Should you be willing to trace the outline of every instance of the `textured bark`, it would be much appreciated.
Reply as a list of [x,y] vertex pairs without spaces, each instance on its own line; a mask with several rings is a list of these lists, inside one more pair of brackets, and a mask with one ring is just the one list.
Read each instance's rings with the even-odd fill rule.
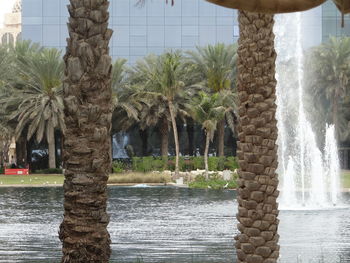
[[172,101],[170,100],[168,100],[168,106],[171,117],[173,131],[174,135],[175,147],[176,152],[175,167],[175,176],[178,177],[179,175],[179,145],[178,132],[175,117],[174,110],[174,106]]
[[168,119],[165,117],[163,117],[161,121],[159,129],[161,136],[161,154],[163,158],[167,158],[168,156],[169,135],[169,130]]
[[206,132],[206,139],[204,155],[205,171],[205,176],[207,180],[208,178],[209,173],[208,160],[208,156],[210,141],[210,137],[211,137],[209,132]]
[[274,48],[273,15],[251,13],[240,11],[239,15],[240,35],[238,53],[238,77],[239,115],[238,136],[239,140],[237,154],[240,166],[238,184],[238,211],[237,218],[239,222],[238,228],[241,233],[236,237],[236,243],[238,263],[272,263],[277,262],[279,255],[279,248],[278,244],[279,236],[277,232],[279,220],[277,218],[279,212],[277,203],[278,191],[278,177],[276,173],[277,163],[277,122],[275,118],[276,107],[275,103],[276,95],[275,64],[276,54]]
[[221,157],[225,155],[224,152],[224,148],[225,130],[225,120],[222,120],[218,122],[217,127],[217,144],[218,142],[217,151],[217,156],[219,156]]
[[108,27],[109,12],[108,12],[109,0],[91,0],[87,1],[71,0],[68,8],[70,15],[68,27],[69,34],[67,50],[64,58],[66,65],[64,84],[64,94],[66,130],[64,144],[64,165],[65,171],[64,194],[64,218],[60,227],[59,236],[63,244],[62,252],[63,252],[62,262],[109,262],[111,252],[110,245],[110,238],[107,228],[109,217],[107,213],[107,182],[111,164],[111,149],[110,136],[112,111],[111,72],[111,60],[108,47],[112,32]]
[[26,138],[24,137],[20,137],[16,142],[16,153],[17,165],[20,166],[24,166],[27,158],[27,147]]
[[55,137],[56,136],[52,135],[54,139],[49,142],[48,143],[49,160],[49,168],[56,168],[56,158],[55,141]]
[[192,119],[188,119],[187,122],[186,128],[188,139],[188,148],[187,152],[189,156],[194,156],[194,124]]
[[148,154],[148,130],[147,128],[143,130],[141,129],[140,128],[139,132],[142,142],[142,156],[147,156]]
[[[327,0],[206,0],[212,3],[226,7],[231,8],[252,12],[256,12],[268,14],[285,13],[304,11],[318,6],[325,2]],[[339,2],[343,0],[333,0]]]

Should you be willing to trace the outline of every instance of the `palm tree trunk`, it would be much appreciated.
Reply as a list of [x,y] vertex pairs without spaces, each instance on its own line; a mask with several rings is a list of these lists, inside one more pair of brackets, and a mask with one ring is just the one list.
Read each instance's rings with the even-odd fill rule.
[[188,155],[190,156],[194,156],[194,125],[193,120],[192,118],[188,118],[187,123],[186,129],[188,138]]
[[146,128],[144,129],[140,129],[139,132],[142,142],[142,156],[147,156],[148,154],[148,129]]
[[175,177],[178,178],[179,174],[179,143],[177,127],[175,117],[173,102],[170,100],[168,100],[168,106],[171,117],[172,125],[174,136],[175,148],[176,152],[175,171]]
[[209,176],[208,160],[208,156],[210,141],[210,132],[208,131],[206,131],[206,139],[204,155],[205,171],[205,176],[207,180]]
[[112,111],[111,72],[111,59],[109,55],[109,41],[112,35],[112,30],[108,29],[108,8],[109,0],[89,1],[70,0],[69,10],[70,16],[68,27],[69,32],[68,47],[64,58],[66,65],[64,84],[65,119],[66,129],[64,144],[64,166],[65,170],[64,193],[64,219],[60,226],[59,237],[63,244],[63,256],[61,262],[65,263],[72,262],[76,263],[95,262],[108,263],[111,254],[110,243],[110,238],[107,228],[109,217],[107,213],[107,182],[111,165],[111,147],[110,136]]
[[168,120],[166,117],[162,117],[159,129],[161,136],[161,156],[166,159],[167,159],[168,155],[169,136],[169,131]]
[[50,136],[52,136],[52,140],[48,141],[48,145],[49,159],[49,168],[54,169],[52,168],[56,168],[56,159],[55,142],[55,138],[54,134],[52,135]]
[[225,121],[224,119],[220,121],[219,121],[217,125],[217,139],[218,141],[217,156],[221,157],[224,156],[224,148],[225,130]]
[[241,233],[236,237],[236,243],[238,262],[248,263],[253,262],[260,263],[265,262],[276,263],[279,256],[279,248],[278,244],[279,236],[277,232],[279,220],[277,219],[278,213],[277,198],[279,193],[277,189],[278,183],[278,177],[276,173],[277,163],[277,122],[275,118],[276,107],[275,103],[276,95],[275,64],[276,54],[274,48],[273,15],[262,14],[239,11],[239,17],[240,35],[238,53],[238,73],[239,117],[238,134],[239,140],[237,153],[240,167],[238,183],[239,187],[237,200],[239,204],[237,218],[239,222],[238,228]]

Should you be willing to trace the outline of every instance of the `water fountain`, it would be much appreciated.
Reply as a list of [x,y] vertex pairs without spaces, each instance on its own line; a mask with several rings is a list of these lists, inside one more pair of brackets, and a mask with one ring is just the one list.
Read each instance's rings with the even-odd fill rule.
[[113,159],[120,159],[129,158],[129,157],[126,151],[126,147],[129,141],[129,136],[125,133],[127,132],[119,132],[115,134],[114,134],[112,138],[114,139],[112,139],[113,145],[112,143],[113,153]]
[[279,170],[281,185],[280,207],[288,209],[318,209],[329,208],[337,205],[340,187],[339,182],[339,176],[340,172],[337,147],[334,130],[334,126],[331,125],[326,127],[325,145],[323,150],[321,151],[317,144],[316,135],[307,116],[303,99],[305,95],[305,88],[303,76],[303,58],[302,35],[301,31],[302,27],[302,17],[301,13],[278,15],[276,18],[275,32],[276,38],[276,49],[278,56],[276,64],[277,92],[277,103],[278,105],[277,114],[279,133],[278,143],[279,147]]

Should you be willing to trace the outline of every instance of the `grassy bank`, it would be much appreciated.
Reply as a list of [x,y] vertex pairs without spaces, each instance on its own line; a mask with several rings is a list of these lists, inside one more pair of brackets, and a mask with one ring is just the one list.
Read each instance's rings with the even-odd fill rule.
[[[62,185],[64,180],[64,176],[60,174],[53,174],[55,175],[47,174],[34,174],[32,175],[0,175],[0,186],[13,185],[23,186],[56,185]],[[170,175],[167,175],[159,173],[126,173],[122,174],[111,174],[108,183],[111,184],[125,184],[132,183],[130,184],[153,183],[169,183],[171,180]]]
[[0,186],[7,185],[21,185],[25,186],[52,185],[62,185],[64,180],[64,176],[60,174],[44,175],[38,174],[34,174],[32,175],[0,175]]
[[[33,174],[31,175],[22,175],[18,176],[14,175],[0,175],[0,186],[13,185],[25,186],[54,185],[62,185],[64,180],[64,176],[59,174]],[[111,175],[108,183],[113,184],[124,184],[128,183],[132,184],[151,183],[168,183],[172,181],[169,175],[160,173],[147,173],[129,172],[131,173],[113,174]],[[224,188],[233,188],[236,186],[234,180],[228,182],[215,178],[213,180],[205,181],[203,178],[199,177],[196,181],[190,184],[190,187],[197,188],[208,188],[219,189],[224,187],[228,183],[230,183]],[[350,170],[342,171],[341,180],[342,186],[345,188],[350,188]]]

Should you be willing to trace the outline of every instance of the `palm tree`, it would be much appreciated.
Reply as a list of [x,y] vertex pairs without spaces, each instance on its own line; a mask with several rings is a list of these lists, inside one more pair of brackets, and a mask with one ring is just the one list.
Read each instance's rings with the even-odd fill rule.
[[109,0],[91,1],[81,1],[71,0],[68,8],[70,16],[68,26],[69,35],[66,54],[64,58],[66,66],[63,88],[66,130],[64,144],[64,166],[65,170],[64,193],[64,219],[60,226],[59,237],[63,244],[62,252],[63,252],[62,262],[109,262],[111,252],[110,245],[110,236],[107,230],[109,219],[107,212],[107,182],[111,166],[111,145],[110,136],[112,109],[111,70],[112,72],[111,58],[109,54],[109,41],[112,35],[112,30],[108,29],[108,22],[109,16],[108,12]]
[[[197,47],[196,51],[191,51],[187,52],[190,61],[196,66],[197,74],[200,75],[201,82],[196,84],[208,89],[212,92],[220,92],[228,89],[232,94],[235,80],[236,53],[237,47],[236,45],[231,45],[227,46],[223,44],[217,44],[213,46],[211,45],[204,47]],[[224,156],[224,147],[225,125],[225,119],[218,122],[218,145],[217,156]]]
[[279,255],[279,249],[278,242],[279,236],[277,232],[279,220],[277,219],[278,213],[277,198],[279,194],[277,189],[278,183],[278,177],[276,173],[277,163],[277,123],[275,118],[276,108],[275,102],[276,98],[275,62],[276,54],[274,47],[274,37],[273,30],[274,18],[272,14],[302,11],[321,5],[326,0],[268,0],[264,1],[228,0],[206,0],[213,3],[227,7],[239,9],[239,22],[240,36],[238,44],[238,62],[237,66],[238,74],[238,115],[239,119],[238,132],[239,141],[237,154],[240,166],[238,183],[239,189],[237,218],[239,222],[238,227],[240,234],[236,236],[236,243],[238,262],[277,262]]
[[340,114],[342,105],[345,101],[345,97],[350,91],[348,87],[350,74],[350,37],[345,37],[339,38],[331,37],[328,42],[321,45],[313,50],[310,55],[308,63],[311,64],[305,68],[309,69],[308,75],[310,74],[307,79],[311,88],[312,95],[315,101],[314,105],[322,112],[326,115],[328,120],[335,125],[336,135],[341,140],[345,131],[341,130],[344,115]]
[[205,175],[208,180],[208,154],[210,141],[213,141],[214,133],[217,127],[217,123],[224,118],[224,113],[225,109],[220,104],[219,98],[219,94],[217,93],[210,95],[204,92],[200,92],[198,98],[194,100],[191,106],[190,110],[192,118],[196,121],[201,124],[205,132],[206,136],[206,140],[204,156],[205,168]]
[[140,114],[142,106],[141,102],[139,102],[136,95],[139,90],[136,86],[130,85],[128,73],[128,69],[125,65],[127,61],[124,59],[117,59],[113,65],[112,76],[112,90],[114,109],[112,119],[112,130],[123,131],[127,130],[129,128],[134,124],[140,122]]
[[[173,130],[176,154],[175,171],[175,175],[178,176],[179,172],[179,142],[176,121],[176,115],[186,116],[187,114],[181,105],[186,104],[182,102],[186,91],[184,81],[186,78],[186,73],[187,71],[182,62],[183,58],[179,51],[174,52],[168,52],[158,57],[153,55],[148,56],[144,60],[138,61],[134,67],[133,66],[132,80],[131,80],[134,85],[138,85],[144,88],[144,92],[140,92],[139,95],[144,103],[149,106],[149,110],[157,108],[157,117],[165,124],[168,118],[167,114],[169,114]],[[167,128],[162,128],[164,138],[163,143],[164,151],[162,154],[167,156],[167,152],[165,149],[166,132]],[[156,108],[152,106],[157,105]]]
[[48,144],[49,156],[49,168],[56,168],[55,147],[55,128],[64,132],[65,127],[63,119],[63,106],[61,80],[63,73],[63,63],[60,52],[55,49],[44,49],[39,52],[34,52],[26,50],[24,53],[16,53],[19,49],[25,45],[20,44],[17,48],[15,47],[15,70],[17,77],[16,82],[5,96],[1,100],[5,111],[10,113],[9,121],[14,120],[16,123],[15,135],[17,140],[23,133],[26,129],[26,138],[28,141],[35,135],[36,141],[40,143],[45,137]]

